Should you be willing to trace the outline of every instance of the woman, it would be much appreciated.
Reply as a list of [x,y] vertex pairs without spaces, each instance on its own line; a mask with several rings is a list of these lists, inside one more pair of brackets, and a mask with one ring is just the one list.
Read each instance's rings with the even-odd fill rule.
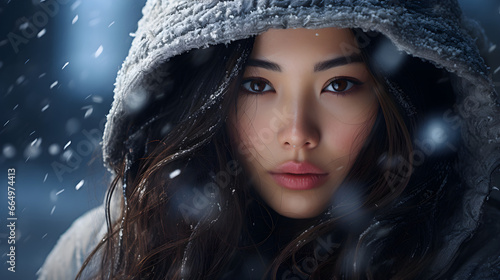
[[499,158],[500,123],[494,88],[475,43],[486,43],[479,27],[462,16],[456,1],[178,1],[149,0],[128,57],[120,70],[103,142],[104,161],[114,176],[104,206],[81,217],[61,238],[39,273],[41,279],[125,279],[496,279],[499,274],[498,210],[486,200],[492,188],[489,181]]

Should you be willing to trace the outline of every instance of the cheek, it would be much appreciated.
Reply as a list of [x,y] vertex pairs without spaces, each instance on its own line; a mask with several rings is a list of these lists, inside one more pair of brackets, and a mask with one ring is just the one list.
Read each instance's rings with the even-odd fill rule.
[[337,122],[327,126],[326,133],[323,134],[326,145],[330,146],[329,149],[331,153],[335,155],[335,158],[338,158],[346,156],[352,153],[352,148],[359,132],[358,125],[348,125],[341,123]]
[[349,158],[353,159],[356,157],[371,131],[375,121],[376,112],[378,107],[374,107],[371,111],[368,111],[363,118],[359,118],[356,123],[349,123],[336,119],[337,120],[326,119],[323,132],[323,138],[326,143],[325,144],[330,146],[329,150],[340,157],[344,157],[350,155]]
[[378,101],[374,92],[368,90],[366,91],[359,92],[346,96],[338,96],[330,94],[325,94],[321,96],[323,104],[323,114],[328,115],[331,120],[341,122],[341,123],[357,125],[366,123],[366,121],[372,118],[374,112],[378,107]]

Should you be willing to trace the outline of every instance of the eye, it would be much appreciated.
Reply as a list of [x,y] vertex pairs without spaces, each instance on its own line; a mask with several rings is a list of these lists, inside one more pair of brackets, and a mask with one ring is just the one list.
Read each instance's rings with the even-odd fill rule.
[[364,84],[363,83],[359,81],[354,79],[342,78],[335,78],[331,80],[330,80],[327,86],[323,90],[323,91],[327,91],[335,93],[344,93],[349,90],[355,86],[360,85]]
[[249,79],[242,82],[241,86],[243,90],[249,93],[262,94],[268,92],[274,91],[274,90],[267,80],[263,79]]

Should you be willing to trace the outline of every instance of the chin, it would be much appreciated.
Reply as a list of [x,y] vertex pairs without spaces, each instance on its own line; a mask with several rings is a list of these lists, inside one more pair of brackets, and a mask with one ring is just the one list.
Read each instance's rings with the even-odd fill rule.
[[306,219],[313,218],[319,215],[320,212],[316,214],[317,213],[304,213],[286,212],[281,212],[277,211],[279,214],[285,217],[293,219]]
[[272,207],[276,212],[285,217],[296,219],[305,219],[312,218],[316,217],[326,210],[326,206],[324,207],[318,207],[317,203],[316,205],[304,204],[299,204],[287,203],[287,205],[281,205],[277,207]]

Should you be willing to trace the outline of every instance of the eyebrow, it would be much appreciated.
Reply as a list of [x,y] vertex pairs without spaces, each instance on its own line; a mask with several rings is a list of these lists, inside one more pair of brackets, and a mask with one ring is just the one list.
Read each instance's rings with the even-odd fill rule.
[[314,72],[318,72],[327,70],[328,69],[336,67],[353,63],[359,63],[363,62],[363,59],[361,55],[356,54],[356,55],[338,57],[338,58],[333,59],[318,63],[314,66]]
[[[344,56],[325,61],[317,63],[314,67],[314,72],[319,72],[327,70],[332,68],[349,64],[354,63],[360,63],[364,61],[361,55],[356,54],[349,56]],[[257,59],[249,59],[247,62],[247,66],[258,67],[277,72],[282,72],[280,65],[276,64],[276,63],[265,60]]]
[[269,61],[257,59],[249,59],[247,62],[247,66],[251,66],[258,67],[273,71],[280,72],[282,71],[280,66],[277,64]]

